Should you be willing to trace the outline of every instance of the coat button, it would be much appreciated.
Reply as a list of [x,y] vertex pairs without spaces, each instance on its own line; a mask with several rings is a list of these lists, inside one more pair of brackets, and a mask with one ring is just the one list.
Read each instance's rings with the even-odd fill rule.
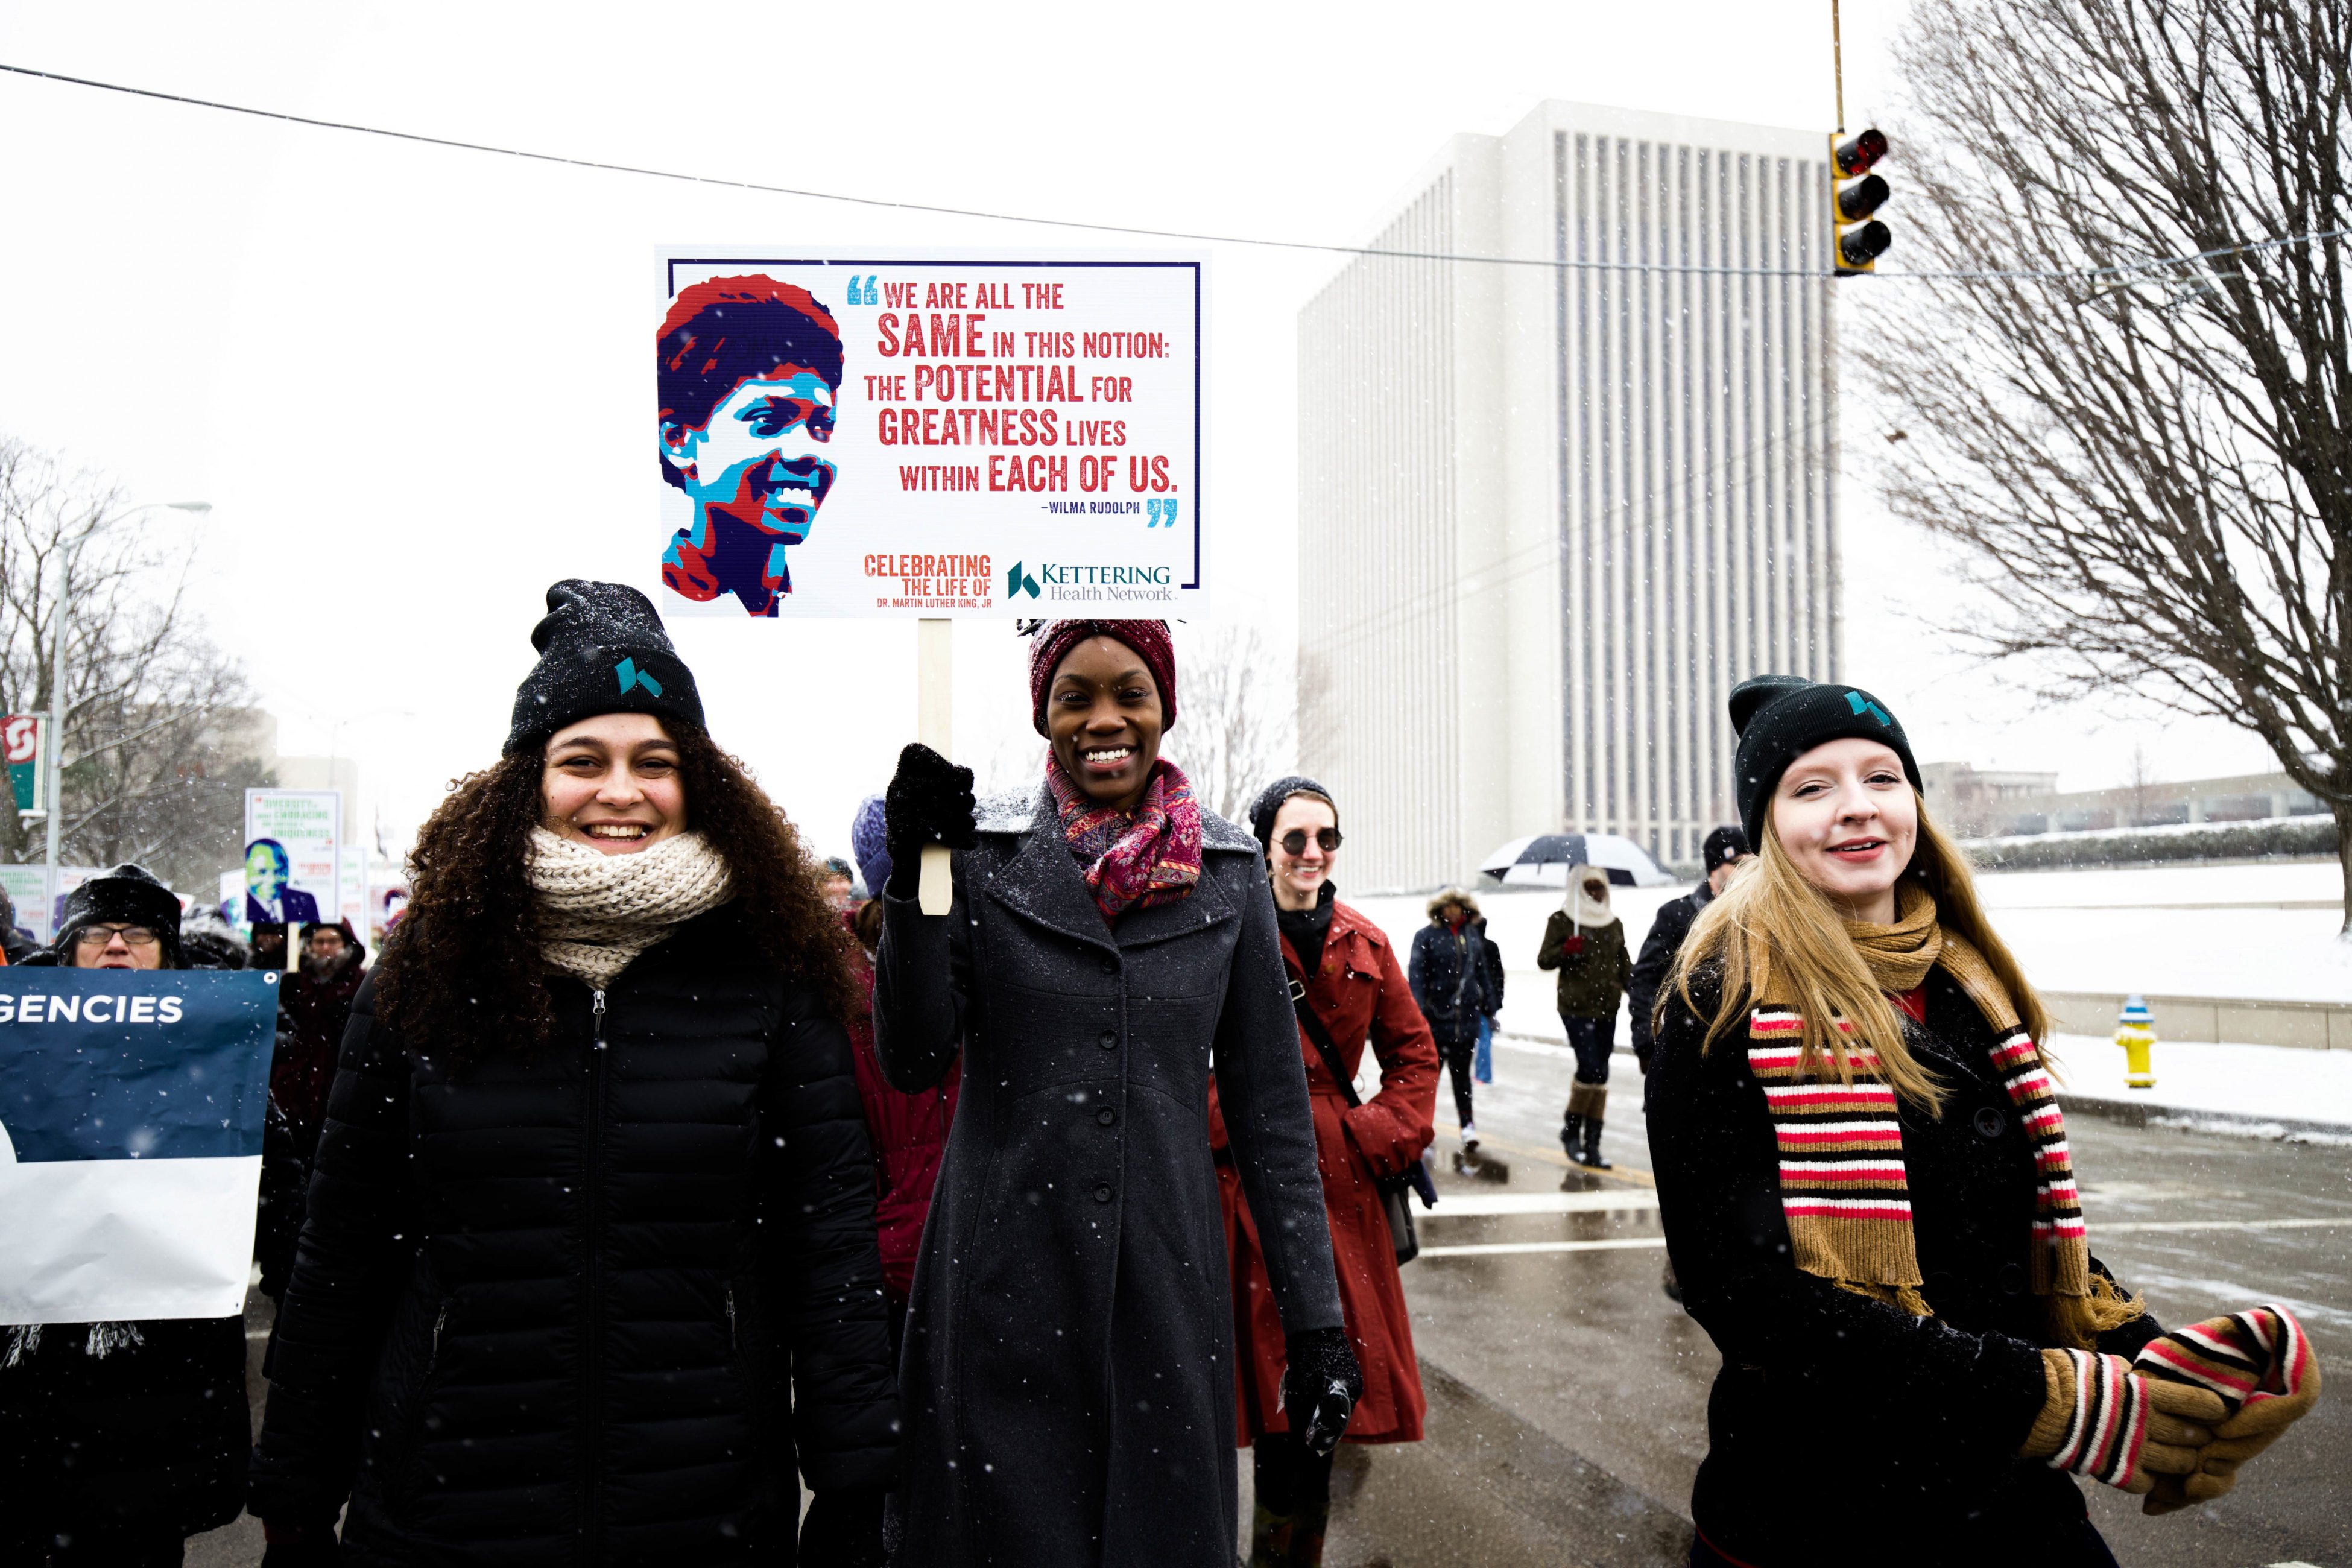
[[1118,1044],[1118,1036],[1115,1030],[1106,1030],[1098,1037],[1098,1045],[1105,1050],[1114,1049]]
[[1108,956],[1100,958],[1100,968],[1102,973],[1106,974],[1112,974],[1117,973],[1118,965],[1117,960]]
[[2004,1294],[2014,1296],[2022,1293],[2025,1288],[2025,1272],[2021,1265],[2012,1262],[2000,1265],[1996,1276],[1999,1287]]
[[1098,1184],[1093,1190],[1094,1200],[1099,1204],[1108,1204],[1112,1201],[1113,1192],[1108,1184]]
[[1097,1119],[1099,1124],[1105,1127],[1112,1126],[1118,1118],[1114,1110],[1108,1108],[1097,1110]]
[[1988,1107],[1983,1107],[1979,1110],[1974,1119],[1975,1129],[1979,1135],[1989,1141],[2000,1138],[2006,1128],[2006,1119],[2000,1110]]

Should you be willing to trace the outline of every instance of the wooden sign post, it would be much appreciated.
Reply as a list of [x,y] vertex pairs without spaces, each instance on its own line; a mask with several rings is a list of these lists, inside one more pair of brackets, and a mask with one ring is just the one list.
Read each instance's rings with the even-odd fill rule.
[[[918,739],[945,758],[951,755],[952,739],[952,619],[927,616],[918,622]],[[949,912],[952,896],[950,850],[932,844],[922,848],[919,889],[919,909],[927,916],[943,916]]]

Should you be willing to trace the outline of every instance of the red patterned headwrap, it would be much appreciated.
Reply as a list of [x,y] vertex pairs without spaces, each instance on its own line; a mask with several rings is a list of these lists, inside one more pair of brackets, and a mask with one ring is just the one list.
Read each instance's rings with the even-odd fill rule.
[[1049,623],[1034,635],[1028,664],[1034,725],[1040,736],[1048,733],[1045,714],[1046,696],[1058,666],[1079,643],[1097,637],[1108,637],[1131,648],[1143,661],[1159,689],[1162,706],[1162,729],[1172,729],[1176,717],[1176,675],[1171,637],[1167,623],[1158,620],[1065,619]]

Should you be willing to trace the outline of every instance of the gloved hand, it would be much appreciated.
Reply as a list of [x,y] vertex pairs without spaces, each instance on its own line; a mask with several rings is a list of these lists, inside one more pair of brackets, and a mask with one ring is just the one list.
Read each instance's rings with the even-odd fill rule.
[[798,1550],[800,1563],[829,1568],[880,1568],[887,1561],[883,1542],[884,1489],[877,1487],[857,1487],[816,1490],[803,1521]]
[[2138,1374],[2123,1356],[2047,1348],[2042,1352],[2046,1384],[2045,1404],[2021,1451],[2023,1457],[2043,1458],[2052,1468],[2083,1475],[2137,1496],[2150,1493],[2160,1476],[2186,1477],[2198,1470],[2200,1448],[2214,1439],[2214,1432],[2228,1412],[2212,1391]]
[[912,899],[919,887],[921,848],[933,843],[952,849],[969,849],[975,844],[976,815],[972,769],[954,764],[926,745],[912,742],[902,750],[896,773],[887,789],[884,801],[886,846],[893,865],[886,888],[894,898]]
[[1342,1327],[1302,1331],[1286,1336],[1287,1364],[1282,1381],[1283,1404],[1292,1430],[1299,1434],[1302,1446],[1318,1459],[1331,1456],[1363,1391],[1362,1374]]
[[298,1525],[278,1521],[264,1521],[266,1548],[261,1562],[262,1568],[334,1568],[340,1561],[340,1548],[331,1521],[322,1524]]
[[2146,1513],[2159,1514],[2218,1498],[2234,1488],[2239,1466],[2262,1452],[2314,1405],[2323,1384],[2320,1363],[2296,1320],[2283,1308],[2273,1305],[2202,1321],[2152,1341],[2140,1351],[2135,1365],[2153,1378],[2202,1385],[2221,1398],[2230,1414],[2215,1429],[2214,1440],[2200,1448],[2197,1468],[2184,1477],[2166,1477],[2142,1505]]

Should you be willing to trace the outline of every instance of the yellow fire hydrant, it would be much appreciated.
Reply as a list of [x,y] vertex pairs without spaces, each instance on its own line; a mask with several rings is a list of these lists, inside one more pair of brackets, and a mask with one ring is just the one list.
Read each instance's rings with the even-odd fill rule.
[[2124,1048],[2126,1056],[2126,1086],[2131,1089],[2151,1089],[2155,1087],[2151,1060],[2151,1048],[2156,1040],[2152,1015],[2142,996],[2135,994],[2126,997],[2113,1040]]

